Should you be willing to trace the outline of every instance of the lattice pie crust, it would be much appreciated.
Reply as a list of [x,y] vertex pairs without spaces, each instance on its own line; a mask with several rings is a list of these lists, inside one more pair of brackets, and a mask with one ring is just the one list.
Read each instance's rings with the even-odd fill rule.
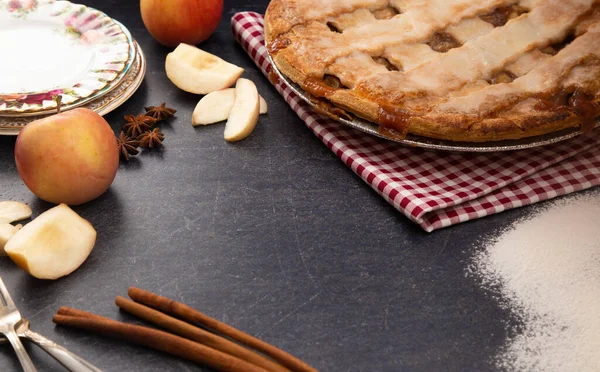
[[402,137],[409,133],[455,141],[490,141],[521,138],[548,133],[571,127],[592,128],[600,112],[600,1],[583,0],[307,0],[273,0],[268,7],[265,20],[265,33],[269,51],[279,69],[318,101],[321,108],[331,116],[353,114],[379,124],[381,131],[389,135]]

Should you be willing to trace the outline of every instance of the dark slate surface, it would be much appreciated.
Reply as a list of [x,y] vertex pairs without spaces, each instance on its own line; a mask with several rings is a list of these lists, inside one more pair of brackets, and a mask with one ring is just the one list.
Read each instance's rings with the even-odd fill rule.
[[[255,67],[231,35],[229,19],[238,10],[264,11],[268,1],[226,1],[223,19],[217,32],[201,47],[247,69],[244,75],[254,81],[269,104],[269,115],[262,116],[255,132],[247,140],[233,144],[224,142],[222,124],[193,129],[190,116],[199,97],[180,91],[169,82],[164,72],[164,58],[169,51],[152,40],[142,24],[137,1],[98,0],[85,2],[124,22],[141,45],[148,59],[147,76],[139,91],[120,108],[105,117],[117,131],[125,114],[142,112],[142,107],[166,101],[178,110],[177,118],[163,127],[166,137],[164,152],[147,152],[122,165],[110,191],[95,201],[75,209],[99,231],[96,247],[87,262],[71,276],[53,282],[35,280],[16,268],[8,258],[0,259],[0,272],[22,313],[31,319],[34,329],[109,371],[206,370],[196,365],[147,349],[67,329],[55,328],[50,319],[60,305],[73,306],[116,319],[137,321],[114,307],[114,296],[123,295],[132,284],[177,299],[295,354],[322,371],[373,371],[422,370],[479,371],[494,370],[491,360],[506,340],[509,315],[465,273],[478,242],[534,210],[525,208],[428,234],[404,218],[357,177],[308,130]],[[0,137],[0,200],[18,200],[30,203],[36,216],[51,206],[32,195],[20,180],[13,161],[14,137]],[[62,369],[34,346],[27,346],[40,370],[57,371]],[[17,359],[9,347],[0,348],[0,371],[19,369]]]

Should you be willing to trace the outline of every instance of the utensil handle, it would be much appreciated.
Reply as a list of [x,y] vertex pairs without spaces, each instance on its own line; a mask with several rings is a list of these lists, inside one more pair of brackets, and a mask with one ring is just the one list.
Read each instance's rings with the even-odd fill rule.
[[101,372],[101,370],[91,364],[63,347],[30,330],[26,330],[21,335],[35,343],[46,352],[66,368],[70,371],[77,372],[81,371],[85,372],[89,371],[96,372]]
[[14,330],[12,330],[5,333],[5,335],[9,341],[12,345],[17,355],[22,367],[25,372],[36,372],[37,370],[26,351],[23,346]]

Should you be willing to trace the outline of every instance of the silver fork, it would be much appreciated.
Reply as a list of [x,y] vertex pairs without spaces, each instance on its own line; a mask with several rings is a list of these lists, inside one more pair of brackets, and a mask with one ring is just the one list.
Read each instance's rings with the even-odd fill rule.
[[[20,320],[15,324],[13,324],[13,330],[17,336],[26,338],[35,343],[61,364],[69,370],[79,372],[85,371],[90,372],[101,372],[101,370],[59,345],[34,332],[29,329],[29,320],[21,317],[17,309],[17,314]],[[1,278],[0,279],[0,291],[7,304],[10,302],[16,311],[16,308]],[[0,344],[8,340],[0,337]],[[0,318],[0,327],[1,327],[2,318]],[[31,371],[35,371],[34,366]],[[25,371],[29,370],[24,367]],[[0,333],[3,333],[1,329]]]
[[8,291],[1,278],[0,279],[0,294],[6,306],[3,306],[0,302],[0,333],[4,334],[12,345],[25,372],[35,372],[37,371],[33,363],[28,355],[15,331],[15,327],[22,319],[20,314],[8,292]]

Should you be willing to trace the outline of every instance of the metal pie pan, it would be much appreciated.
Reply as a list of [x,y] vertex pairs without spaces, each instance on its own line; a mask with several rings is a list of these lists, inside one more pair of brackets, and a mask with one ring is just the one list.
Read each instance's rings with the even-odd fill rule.
[[[377,137],[409,146],[434,150],[438,150],[460,152],[493,152],[512,151],[538,147],[549,145],[571,139],[583,134],[578,128],[571,128],[539,136],[535,136],[517,140],[509,140],[486,142],[457,142],[430,138],[412,134],[408,134],[405,139],[400,139],[387,136],[379,132],[379,128],[378,124],[361,119],[352,115],[353,119],[350,120],[343,118],[332,119],[353,128]],[[316,106],[309,96],[301,87],[286,76],[278,69],[270,55],[268,55],[269,60],[273,69],[281,80],[304,101],[313,107]],[[600,123],[596,123],[596,128],[600,126]]]

